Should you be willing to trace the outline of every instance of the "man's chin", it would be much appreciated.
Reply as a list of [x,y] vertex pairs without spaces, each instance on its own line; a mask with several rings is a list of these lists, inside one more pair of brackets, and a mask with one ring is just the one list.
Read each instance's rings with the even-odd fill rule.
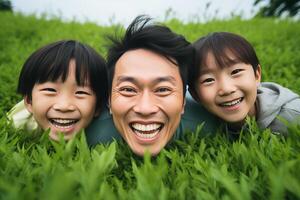
[[164,148],[161,148],[157,146],[152,146],[146,147],[148,146],[143,146],[137,145],[139,146],[134,146],[134,147],[132,146],[130,147],[134,154],[138,155],[139,156],[144,156],[144,154],[148,153],[152,156],[155,156],[160,153],[160,151]]
[[145,138],[147,139],[142,139],[133,132],[131,132],[132,135],[126,139],[125,139],[127,144],[128,144],[133,153],[139,156],[143,156],[146,152],[150,153],[151,156],[155,156],[160,153],[160,152],[164,147],[167,143],[166,138],[162,137],[165,133],[164,131],[160,130],[158,134],[155,136],[156,137],[151,139]]

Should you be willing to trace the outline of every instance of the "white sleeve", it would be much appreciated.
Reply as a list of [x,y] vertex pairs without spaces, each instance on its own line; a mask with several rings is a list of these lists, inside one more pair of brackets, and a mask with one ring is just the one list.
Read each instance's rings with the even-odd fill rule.
[[22,100],[13,107],[7,114],[8,119],[12,121],[14,126],[17,128],[24,128],[31,131],[37,130],[39,128],[37,123],[33,116],[26,108],[24,102],[24,100]]

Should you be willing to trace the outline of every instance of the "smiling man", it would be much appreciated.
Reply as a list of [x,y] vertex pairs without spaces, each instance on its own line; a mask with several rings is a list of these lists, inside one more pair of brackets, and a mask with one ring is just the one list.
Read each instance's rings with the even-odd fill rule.
[[147,149],[152,155],[158,154],[161,150],[170,140],[174,134],[180,122],[181,116],[184,112],[185,98],[185,89],[187,74],[187,68],[191,63],[193,52],[192,48],[185,38],[172,32],[169,28],[159,25],[148,24],[149,19],[142,16],[136,18],[128,28],[122,41],[114,40],[108,55],[108,63],[110,83],[110,107],[114,123],[118,131],[135,154],[143,155]]
[[112,84],[112,89],[110,101],[111,109],[113,116],[114,123],[124,139],[135,153],[141,155],[147,149],[153,154],[159,153],[160,151],[172,137],[180,121],[181,114],[184,112],[184,104],[183,83],[177,66],[165,57],[149,50],[140,49],[130,50],[123,54],[116,63],[114,76]]

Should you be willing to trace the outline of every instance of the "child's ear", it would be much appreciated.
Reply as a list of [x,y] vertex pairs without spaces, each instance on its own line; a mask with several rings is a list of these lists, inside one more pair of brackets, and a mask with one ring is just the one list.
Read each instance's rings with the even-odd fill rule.
[[261,67],[262,66],[258,65],[256,71],[255,72],[255,76],[257,85],[259,85],[259,84],[261,81]]
[[24,98],[24,104],[27,110],[31,113],[32,113],[32,101],[30,97],[26,95],[27,96],[24,96],[23,100]]

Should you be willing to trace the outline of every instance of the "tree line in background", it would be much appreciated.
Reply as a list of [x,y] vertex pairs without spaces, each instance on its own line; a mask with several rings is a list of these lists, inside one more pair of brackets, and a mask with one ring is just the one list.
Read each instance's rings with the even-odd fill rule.
[[[284,14],[291,17],[295,16],[299,13],[300,9],[300,0],[255,0],[254,5],[253,3],[254,6],[259,4],[260,3],[266,3],[266,5],[261,7],[261,8],[257,14],[257,16],[269,17],[274,16],[279,17],[284,15]],[[12,11],[12,5],[10,0],[0,0],[0,10],[11,11]]]
[[0,0],[0,11],[12,11],[12,6],[11,1],[7,0]]
[[295,16],[299,13],[300,7],[300,0],[255,0],[254,5],[258,5],[260,3],[267,3],[265,6],[261,7],[261,8],[257,14],[257,16],[261,16],[266,17],[275,16],[279,17],[284,15],[285,12],[286,14],[286,15],[291,17]]

